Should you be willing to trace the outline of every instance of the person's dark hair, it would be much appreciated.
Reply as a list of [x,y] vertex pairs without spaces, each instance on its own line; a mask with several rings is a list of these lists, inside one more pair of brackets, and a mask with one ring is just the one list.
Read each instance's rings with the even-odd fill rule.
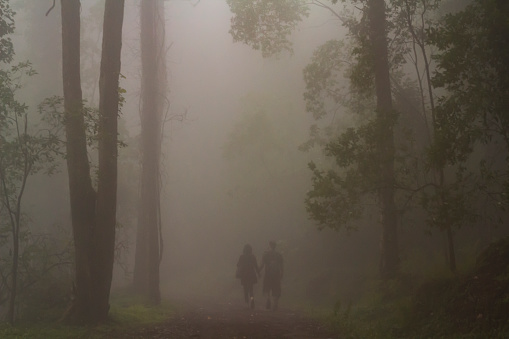
[[247,244],[244,246],[243,253],[244,254],[250,254],[252,253],[252,249],[251,245]]
[[275,241],[271,241],[270,240],[269,245],[272,250],[274,250],[276,246],[276,242]]

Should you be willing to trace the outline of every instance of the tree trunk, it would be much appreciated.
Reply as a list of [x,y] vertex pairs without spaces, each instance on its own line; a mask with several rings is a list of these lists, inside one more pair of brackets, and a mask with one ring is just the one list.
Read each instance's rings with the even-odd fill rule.
[[116,217],[117,171],[117,150],[118,136],[117,125],[119,110],[119,79],[121,64],[122,27],[123,26],[124,0],[106,0],[104,14],[102,52],[99,85],[99,111],[100,115],[99,128],[99,162],[96,219],[96,227],[93,232],[93,242],[91,257],[93,264],[92,269],[94,280],[94,298],[95,314],[99,321],[106,319],[109,309],[109,299],[112,277],[114,258]]
[[91,286],[90,248],[91,232],[95,222],[95,207],[96,199],[90,176],[90,170],[87,152],[85,129],[82,107],[82,95],[80,75],[80,0],[61,0],[62,32],[62,57],[66,139],[66,147],[72,223],[75,251],[75,297],[70,316],[85,322],[90,320],[92,315],[90,305],[93,296]]
[[17,293],[17,281],[18,277],[19,257],[19,212],[18,210],[17,215],[18,222],[15,226],[15,228],[12,233],[13,239],[12,263],[11,276],[11,284],[7,314],[7,320],[11,325],[14,324],[15,318],[15,308]]
[[141,186],[135,264],[133,283],[136,292],[145,296],[151,304],[160,304],[159,273],[160,259],[162,250],[161,246],[160,229],[161,225],[160,214],[160,160],[162,132],[162,119],[165,103],[165,93],[167,88],[165,58],[166,54],[165,41],[165,31],[164,6],[162,1],[142,0],[141,5],[141,34],[142,78],[141,144],[142,158]]
[[80,77],[80,0],[61,0],[62,16],[62,49],[63,79],[67,157],[72,222],[75,250],[75,299],[67,316],[75,321],[83,323],[96,323],[106,320],[109,308],[109,296],[112,276],[114,251],[116,202],[118,87],[118,80],[120,69],[120,55],[124,0],[106,0],[103,33],[103,52],[101,61],[99,143],[99,171],[97,196],[93,189],[87,153],[86,134],[82,106],[82,95]]
[[378,194],[381,211],[382,234],[381,243],[381,264],[380,271],[382,278],[387,279],[393,278],[397,275],[399,264],[398,231],[397,227],[398,221],[396,206],[394,201],[395,193],[394,155],[393,112],[388,56],[386,29],[385,0],[370,0],[369,9],[370,35],[374,65],[376,95],[377,99],[377,118],[380,124],[380,141],[378,145],[378,155],[380,159],[380,186]]

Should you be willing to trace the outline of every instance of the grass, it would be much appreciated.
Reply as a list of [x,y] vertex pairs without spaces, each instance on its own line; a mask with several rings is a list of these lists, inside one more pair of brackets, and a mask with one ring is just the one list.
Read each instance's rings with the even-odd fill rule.
[[106,323],[95,326],[73,326],[43,319],[36,322],[19,322],[12,326],[4,323],[0,325],[0,338],[7,339],[35,338],[61,339],[74,338],[72,339],[91,338],[106,339],[112,337],[112,334],[117,334],[125,333],[131,329],[139,328],[164,322],[174,314],[174,309],[172,305],[163,302],[160,306],[146,306],[140,300],[131,297],[115,296],[111,300],[110,319]]
[[509,338],[509,255],[509,238],[489,246],[470,268],[455,274],[449,273],[430,275],[434,278],[422,279],[412,279],[403,277],[386,282],[374,281],[362,299],[353,307],[338,303],[324,320],[343,338],[388,339],[406,338],[419,339],[437,338],[446,339],[472,339],[491,338],[496,339]]
[[337,305],[331,313],[321,319],[341,338],[346,339],[411,339],[457,339],[461,338],[470,339],[492,338],[496,339],[509,338],[509,329],[502,327],[493,328],[485,327],[473,327],[460,330],[450,323],[450,317],[444,317],[440,314],[421,320],[414,318],[415,304],[413,298],[403,297],[383,302],[379,300],[370,305],[352,307],[348,305]]

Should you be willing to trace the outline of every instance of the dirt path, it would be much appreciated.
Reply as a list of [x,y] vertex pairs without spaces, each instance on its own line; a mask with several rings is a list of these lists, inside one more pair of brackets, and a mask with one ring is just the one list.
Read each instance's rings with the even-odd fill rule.
[[246,305],[228,303],[199,301],[201,302],[183,302],[177,315],[163,324],[150,328],[145,328],[130,334],[130,338],[186,338],[217,339],[224,338],[234,339],[270,338],[315,339],[338,338],[316,321],[284,308],[277,311],[273,311],[262,309],[261,305],[253,310],[248,309]]

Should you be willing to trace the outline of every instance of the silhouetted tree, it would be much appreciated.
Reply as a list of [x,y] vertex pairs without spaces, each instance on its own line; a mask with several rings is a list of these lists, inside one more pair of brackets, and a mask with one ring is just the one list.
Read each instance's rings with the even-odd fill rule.
[[62,47],[64,102],[67,145],[67,158],[73,231],[75,245],[76,281],[74,302],[71,306],[69,316],[80,322],[91,323],[103,321],[107,318],[113,266],[116,215],[117,145],[117,120],[119,108],[119,91],[120,58],[124,4],[124,0],[106,0],[104,15],[102,52],[100,76],[99,133],[99,163],[97,192],[93,189],[87,152],[87,142],[84,119],[80,74],[80,0],[61,0],[62,26]]
[[141,37],[140,35],[142,64],[141,125],[141,146],[142,162],[140,204],[137,233],[135,264],[133,279],[135,290],[146,297],[151,304],[160,304],[159,269],[162,253],[160,198],[160,165],[162,134],[162,121],[164,112],[167,105],[166,91],[167,87],[166,72],[164,1],[142,0],[141,5]]
[[[509,152],[509,69],[507,61],[509,57],[509,6],[506,2],[494,0],[483,1],[475,0],[458,12],[446,15],[439,25],[429,30],[429,40],[439,49],[436,55],[437,67],[432,80],[433,86],[446,90],[438,99],[436,111],[436,135],[430,152],[433,163],[443,166],[454,167],[458,189],[457,198],[449,201],[443,214],[465,223],[464,214],[476,218],[489,211],[489,219],[503,223],[507,222],[507,207],[509,203],[509,186],[507,161]],[[467,179],[475,173],[476,183],[470,184],[475,195],[483,197],[482,207],[470,212],[468,207],[454,208],[462,202]],[[465,1],[456,4],[465,5]]]
[[368,6],[368,13],[372,51],[375,86],[377,100],[376,113],[381,126],[377,151],[380,169],[379,186],[378,190],[382,227],[381,256],[381,276],[387,278],[393,278],[397,274],[399,263],[398,236],[398,217],[395,202],[394,144],[394,134],[393,130],[394,116],[389,69],[385,7],[385,0],[370,0]]

